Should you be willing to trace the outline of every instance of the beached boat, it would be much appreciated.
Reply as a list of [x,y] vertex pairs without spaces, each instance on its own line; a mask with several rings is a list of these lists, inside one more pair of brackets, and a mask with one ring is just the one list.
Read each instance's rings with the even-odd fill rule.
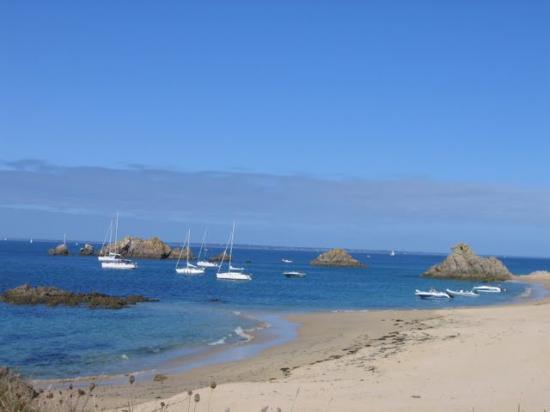
[[452,297],[462,296],[465,297],[478,297],[479,295],[473,291],[472,290],[468,291],[462,290],[456,290],[446,289],[446,293],[450,295]]
[[282,261],[284,263],[288,263],[286,264],[293,263],[293,261],[289,259],[283,258]]
[[[208,251],[205,247],[206,238],[207,234],[207,230],[205,230],[204,233],[200,248],[199,253],[197,257],[197,261],[196,266],[200,267],[201,268],[214,268],[218,267],[218,264],[208,261],[207,255],[207,251]],[[202,254],[204,250],[204,257],[202,257]]]
[[304,278],[306,275],[306,273],[297,271],[285,271],[287,272],[283,272],[283,275],[289,278]]
[[415,292],[415,296],[419,297],[423,299],[447,299],[452,298],[452,296],[445,292],[438,291],[434,289],[430,289],[429,291],[422,291],[417,289]]
[[477,293],[502,293],[503,289],[502,288],[497,286],[482,285],[480,286],[476,286],[472,288],[472,292],[473,291]]
[[[190,250],[190,230],[188,230],[188,233],[184,247],[182,247],[179,257],[176,264],[176,273],[186,275],[202,275],[205,273],[205,269],[194,265],[189,262]],[[178,267],[184,250],[186,250],[186,266],[182,267]]]
[[[231,235],[222,256],[222,259],[218,268],[218,272],[215,277],[220,280],[248,281],[252,279],[251,275],[243,272],[244,268],[237,268],[232,266],[233,250],[234,239],[235,229],[235,222],[233,222],[233,227]],[[221,270],[227,253],[228,245],[229,247],[229,251],[228,272],[222,272]]]

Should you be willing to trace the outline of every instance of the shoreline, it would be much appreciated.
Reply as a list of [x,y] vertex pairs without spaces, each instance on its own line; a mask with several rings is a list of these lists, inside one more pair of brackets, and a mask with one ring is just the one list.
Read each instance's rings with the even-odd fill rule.
[[[358,353],[370,350],[377,350],[377,355],[371,355],[373,364],[371,372],[378,368],[377,363],[384,360],[387,354],[406,352],[428,338],[430,331],[444,325],[451,318],[481,314],[497,315],[501,312],[528,311],[536,307],[545,306],[550,302],[550,298],[535,299],[528,296],[506,304],[483,306],[454,308],[387,310],[370,310],[297,313],[284,315],[285,322],[296,325],[296,338],[270,345],[268,334],[275,332],[269,328],[260,331],[253,341],[259,345],[252,354],[246,347],[250,343],[245,343],[234,349],[241,356],[225,358],[223,353],[232,348],[220,348],[221,358],[197,359],[192,367],[175,364],[170,372],[158,370],[152,371],[145,377],[137,379],[134,385],[128,385],[126,376],[121,376],[117,383],[98,379],[87,379],[86,382],[94,381],[98,383],[96,399],[100,408],[111,411],[126,407],[130,395],[134,405],[143,404],[140,410],[147,411],[156,398],[180,403],[185,391],[201,388],[201,397],[212,380],[223,388],[235,385],[246,385],[241,389],[248,391],[253,386],[268,384],[286,385],[294,376],[310,369],[356,357]],[[549,276],[527,278],[522,276],[520,281],[543,287],[547,292],[550,288]],[[151,378],[156,372],[164,375],[161,383]],[[236,410],[242,410],[242,405],[236,402]]]

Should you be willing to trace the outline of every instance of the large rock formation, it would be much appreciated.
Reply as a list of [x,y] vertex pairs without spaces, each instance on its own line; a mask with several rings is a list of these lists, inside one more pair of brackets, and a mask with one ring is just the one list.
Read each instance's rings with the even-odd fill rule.
[[94,254],[94,249],[93,245],[86,243],[80,250],[80,255],[83,256],[93,256]]
[[477,256],[467,244],[461,243],[452,248],[452,253],[441,263],[433,266],[424,273],[422,276],[436,278],[447,278],[473,280],[492,281],[502,281],[511,279],[512,275],[501,261],[493,257],[485,258]]
[[[111,251],[115,251],[124,257],[133,258],[167,259],[165,258],[178,259],[181,249],[177,248],[173,249],[157,237],[155,237],[148,239],[144,239],[128,236],[116,242],[116,243],[104,246],[99,253],[102,255],[107,254]],[[182,259],[186,259],[186,252],[184,251],[182,255]],[[194,258],[193,257],[191,252],[190,259]]]
[[48,254],[51,255],[65,256],[69,255],[69,250],[66,244],[61,244],[57,246],[48,250]]
[[344,250],[339,248],[335,248],[321,254],[315,259],[311,261],[311,265],[320,266],[352,267],[367,267],[364,265],[360,262],[352,257],[348,252]]
[[50,306],[56,306],[60,305],[71,306],[75,306],[84,305],[93,308],[120,309],[129,305],[133,305],[140,302],[149,302],[157,300],[138,295],[118,296],[112,296],[95,292],[89,293],[75,293],[52,287],[33,287],[27,284],[25,284],[12,289],[8,290],[0,295],[0,301],[12,304],[21,305],[29,305],[44,304]]

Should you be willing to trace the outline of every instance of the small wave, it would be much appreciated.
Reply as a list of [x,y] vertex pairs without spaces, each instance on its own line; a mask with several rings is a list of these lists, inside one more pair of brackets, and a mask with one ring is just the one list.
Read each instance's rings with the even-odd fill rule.
[[245,341],[248,342],[249,342],[254,339],[254,336],[246,332],[240,326],[236,328],[235,327],[234,333]]
[[222,345],[226,343],[227,336],[213,342],[208,343],[209,346],[213,346]]
[[126,354],[122,354],[121,357],[121,359],[126,360],[130,359],[129,358]]

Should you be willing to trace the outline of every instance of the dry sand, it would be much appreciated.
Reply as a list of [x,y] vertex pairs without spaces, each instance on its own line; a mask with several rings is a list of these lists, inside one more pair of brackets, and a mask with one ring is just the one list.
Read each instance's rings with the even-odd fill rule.
[[[130,400],[134,405],[133,410],[141,412],[159,411],[163,402],[168,411],[197,411],[258,412],[262,410],[303,411],[516,411],[550,411],[550,303],[546,300],[508,306],[441,310],[356,312],[348,313],[323,313],[292,316],[291,320],[300,324],[299,337],[290,343],[264,351],[260,355],[242,361],[201,368],[176,376],[168,376],[163,383],[149,382],[101,388],[97,402],[100,408],[124,410]],[[196,406],[185,391],[191,387],[202,399]],[[536,276],[531,280],[550,285],[550,274]],[[212,379],[218,383],[214,391],[207,386]]]

